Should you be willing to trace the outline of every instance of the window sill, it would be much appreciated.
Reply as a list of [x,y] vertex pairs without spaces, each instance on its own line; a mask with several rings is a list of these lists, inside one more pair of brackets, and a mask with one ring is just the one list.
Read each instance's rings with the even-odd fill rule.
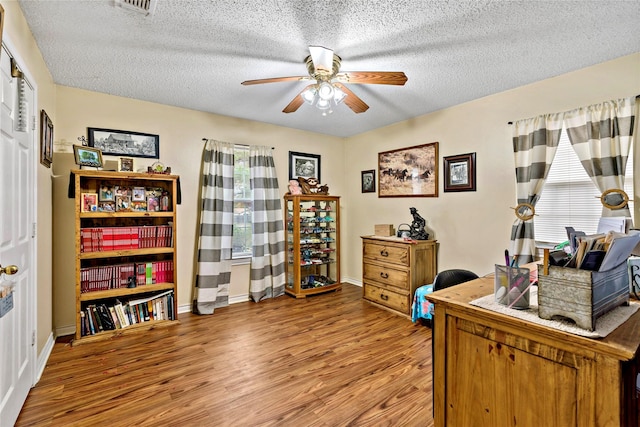
[[244,257],[240,257],[232,259],[232,266],[239,265],[247,265],[251,263],[251,256],[248,256]]

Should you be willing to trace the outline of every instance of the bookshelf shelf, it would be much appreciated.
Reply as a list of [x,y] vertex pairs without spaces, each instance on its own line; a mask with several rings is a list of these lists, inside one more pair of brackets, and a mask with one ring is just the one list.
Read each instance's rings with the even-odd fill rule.
[[72,344],[88,343],[110,338],[118,335],[144,331],[177,323],[177,292],[176,205],[178,179],[177,175],[74,170],[75,208],[76,333]]

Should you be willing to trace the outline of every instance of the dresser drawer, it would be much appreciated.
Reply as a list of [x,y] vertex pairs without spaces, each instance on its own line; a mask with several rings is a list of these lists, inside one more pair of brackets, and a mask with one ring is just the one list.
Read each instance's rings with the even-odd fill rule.
[[387,289],[366,283],[364,284],[364,298],[398,311],[404,314],[409,314],[409,297],[405,294],[396,293]]
[[408,290],[410,286],[409,281],[409,274],[408,270],[404,270],[391,268],[381,265],[365,262],[363,266],[363,277],[365,281],[374,281]]
[[390,244],[389,245],[376,243],[366,242],[364,245],[363,254],[364,258],[367,258],[389,263],[397,264],[405,266],[409,266],[410,257],[409,256],[409,250],[407,245],[397,246]]

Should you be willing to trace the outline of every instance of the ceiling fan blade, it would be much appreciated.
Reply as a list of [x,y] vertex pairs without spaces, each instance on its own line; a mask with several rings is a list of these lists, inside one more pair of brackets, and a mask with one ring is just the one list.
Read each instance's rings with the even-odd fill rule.
[[292,100],[283,110],[284,113],[291,113],[297,111],[297,110],[304,102],[304,101],[301,95],[304,91],[313,86],[313,84],[306,87],[295,96]]
[[377,84],[400,85],[404,85],[408,79],[404,72],[380,72],[372,71],[370,72],[344,72],[337,74],[335,78],[340,81],[345,83],[360,84]]
[[243,81],[241,84],[244,85],[251,85],[269,83],[289,81],[296,81],[311,80],[310,76],[292,76],[288,77],[281,77],[261,79]]
[[309,46],[309,49],[314,67],[316,71],[324,71],[331,72],[333,65],[333,56],[334,54],[333,50],[319,46]]
[[346,93],[347,97],[344,99],[344,103],[351,109],[356,113],[362,113],[368,110],[369,106],[356,95],[349,89],[345,86],[340,83],[334,83],[334,85]]

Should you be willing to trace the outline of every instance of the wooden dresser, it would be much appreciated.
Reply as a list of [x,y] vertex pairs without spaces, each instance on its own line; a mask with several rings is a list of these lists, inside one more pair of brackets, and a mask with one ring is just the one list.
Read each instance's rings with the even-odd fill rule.
[[400,238],[392,237],[363,236],[363,298],[372,303],[379,306],[405,316],[410,316],[413,297],[416,288],[433,282],[437,270],[436,265],[436,240],[431,240],[408,242]]
[[470,305],[470,301],[493,293],[494,281],[492,277],[484,277],[432,293],[426,297],[435,303],[434,328],[434,412],[435,426],[508,426],[531,427],[550,426],[601,427],[638,426],[638,400],[635,383],[639,365],[640,327],[640,311],[603,339],[589,339]]

